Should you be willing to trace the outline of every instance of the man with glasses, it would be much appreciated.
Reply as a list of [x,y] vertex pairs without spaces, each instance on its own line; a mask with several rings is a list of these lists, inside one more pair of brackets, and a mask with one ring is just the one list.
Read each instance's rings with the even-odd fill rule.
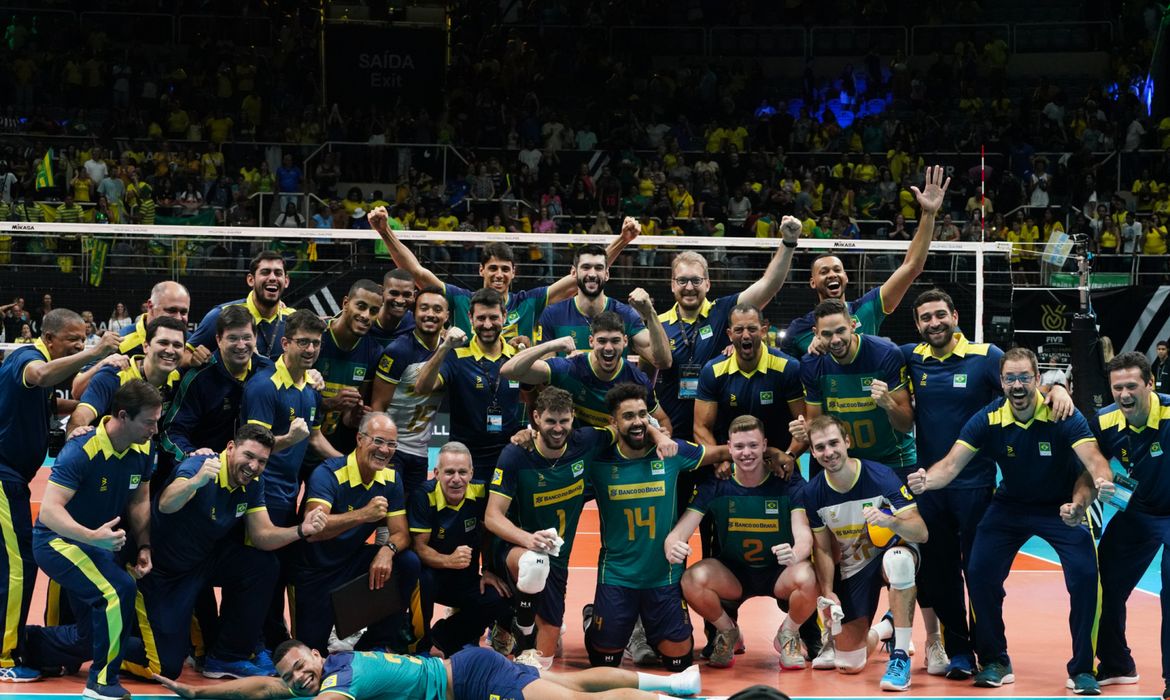
[[[388,585],[395,585],[406,607],[421,596],[418,587],[421,565],[411,546],[404,492],[396,472],[389,467],[397,444],[397,428],[388,414],[372,411],[361,420],[356,449],[349,454],[325,460],[313,472],[306,487],[305,510],[323,509],[328,517],[324,530],[308,539],[300,554],[293,579],[295,586],[295,617],[298,639],[319,652],[325,654],[335,619],[331,592],[357,577],[367,576],[370,590],[379,590]],[[421,605],[415,605],[383,620],[373,620],[358,643],[358,649],[385,647],[401,653],[412,652],[425,634]],[[366,543],[381,525],[389,530],[389,539],[383,544]],[[408,614],[412,624],[406,626]]]
[[410,333],[415,327],[414,315],[412,311],[416,295],[415,284],[412,276],[404,270],[397,268],[387,271],[382,282],[383,298],[380,312],[374,322],[369,333],[383,348],[391,342]]
[[1057,551],[1071,599],[1070,627],[1074,653],[1067,665],[1068,687],[1078,694],[1100,695],[1100,686],[1093,674],[1095,641],[1100,602],[1097,560],[1092,532],[1086,523],[1086,512],[1100,488],[1103,496],[1113,492],[1111,467],[1102,455],[1085,418],[1075,410],[1068,419],[1057,422],[1039,392],[1036,355],[1023,347],[1006,351],[1000,363],[1000,377],[1005,397],[994,400],[967,422],[949,453],[929,469],[919,469],[908,477],[908,486],[917,494],[946,487],[982,450],[996,461],[1003,477],[976,531],[968,570],[980,572],[970,591],[972,609],[979,626],[975,647],[982,669],[973,677],[976,687],[999,687],[1014,680],[1004,629],[1003,611],[1004,585],[1016,553],[1031,536],[1039,536]]

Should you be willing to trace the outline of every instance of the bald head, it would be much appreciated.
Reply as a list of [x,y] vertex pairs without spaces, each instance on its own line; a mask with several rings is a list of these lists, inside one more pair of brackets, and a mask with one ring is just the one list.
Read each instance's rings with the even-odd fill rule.
[[190,295],[186,287],[179,283],[172,281],[164,281],[156,284],[152,289],[149,301],[148,322],[157,318],[165,316],[175,318],[186,324],[190,308]]

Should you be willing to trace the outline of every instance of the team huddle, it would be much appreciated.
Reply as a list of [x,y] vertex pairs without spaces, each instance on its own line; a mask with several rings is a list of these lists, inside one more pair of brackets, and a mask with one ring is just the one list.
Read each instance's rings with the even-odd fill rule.
[[[547,287],[515,291],[513,252],[501,242],[483,246],[479,291],[441,281],[390,229],[384,209],[369,214],[397,266],[380,282],[357,280],[331,320],[281,302],[289,280],[279,253],[258,254],[247,273],[248,297],[216,307],[188,334],[189,293],[175,281],[158,283],[138,324],[85,349],[81,316],[62,308],[45,315],[41,340],[11,354],[0,369],[0,499],[6,615],[0,681],[32,681],[91,662],[84,695],[95,700],[129,699],[118,674],[157,679],[185,697],[277,698],[294,695],[371,700],[389,691],[406,698],[676,697],[700,693],[690,609],[706,622],[706,665],[728,668],[745,645],[737,611],[748,597],[772,597],[785,615],[772,640],[780,668],[862,671],[881,645],[889,654],[880,689],[900,692],[911,687],[912,623],[918,609],[927,632],[923,656],[927,673],[994,688],[1014,680],[1003,623],[1003,587],[1014,555],[1032,535],[1048,540],[1060,557],[1071,599],[1068,687],[1080,695],[1139,680],[1125,637],[1125,602],[1170,530],[1170,494],[1159,441],[1170,438],[1170,397],[1156,394],[1144,355],[1124,353],[1108,366],[1115,403],[1090,419],[1077,412],[1065,387],[1042,387],[1034,354],[967,340],[950,296],[937,288],[918,295],[911,308],[922,341],[899,346],[879,335],[882,321],[897,309],[923,267],[948,182],[932,167],[918,196],[922,219],[901,266],[879,287],[846,302],[847,274],[839,258],[821,255],[811,265],[816,308],[788,325],[783,348],[768,347],[765,308],[787,279],[802,226],[789,216],[779,224],[781,243],[758,281],[741,291],[714,299],[704,257],[683,251],[670,264],[674,306],[661,313],[640,287],[623,302],[606,295],[609,265],[639,233],[632,219],[609,247],[578,246],[570,274]],[[595,500],[602,536],[595,590],[582,615],[590,670],[553,673],[550,660],[561,653],[570,557],[585,502]],[[68,414],[68,440],[54,463],[34,526],[28,486],[44,461],[53,414]],[[387,610],[350,631],[345,594],[358,585]],[[45,626],[26,625],[37,568],[51,579]],[[1099,499],[1119,506],[1097,549],[1089,511]],[[428,454],[435,420],[445,404],[451,431],[432,468]],[[206,677],[238,679],[199,690],[176,681],[189,659]],[[52,388],[72,377],[74,402],[51,400]],[[620,670],[623,656],[668,675]],[[1115,478],[1107,458],[1118,458],[1127,474]],[[809,454],[807,480],[797,464]]]

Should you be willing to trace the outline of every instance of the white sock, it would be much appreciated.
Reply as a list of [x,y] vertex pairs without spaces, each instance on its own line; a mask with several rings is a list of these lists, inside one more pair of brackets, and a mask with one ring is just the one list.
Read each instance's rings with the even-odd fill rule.
[[799,625],[795,623],[790,615],[786,616],[780,627],[783,630],[791,632],[795,632],[799,630]]
[[526,626],[517,625],[518,630],[525,635],[531,635],[535,628],[535,624]]
[[637,672],[638,680],[638,689],[646,691],[669,691],[673,690],[670,680],[670,676],[661,676],[649,673],[641,672]]
[[912,627],[894,627],[894,650],[899,651],[908,652],[912,636]]
[[895,630],[891,622],[887,619],[883,619],[871,628],[878,636],[879,641],[886,641],[893,635]]

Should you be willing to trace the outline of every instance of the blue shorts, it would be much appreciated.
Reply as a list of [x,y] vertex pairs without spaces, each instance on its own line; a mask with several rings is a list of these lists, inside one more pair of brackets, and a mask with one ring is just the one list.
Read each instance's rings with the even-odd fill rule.
[[[882,562],[885,550],[881,556],[877,556],[862,569],[845,580],[840,578],[840,569],[835,573],[833,589],[841,602],[845,623],[861,618],[871,622],[877,610],[881,591],[888,586],[885,580]],[[919,557],[916,547],[908,546],[915,556],[916,568]]]
[[407,498],[427,480],[429,469],[429,461],[427,457],[420,457],[399,451],[394,454],[390,465],[398,474],[402,483]]
[[737,580],[741,586],[743,594],[739,602],[755,597],[767,597],[774,598],[774,592],[776,583],[786,567],[777,566],[759,567],[747,567],[730,563],[721,559],[715,559],[726,567]]
[[454,696],[462,700],[524,700],[523,688],[540,678],[538,668],[513,662],[491,649],[480,647],[464,648],[450,657]]
[[656,647],[661,641],[680,642],[690,639],[693,631],[686,603],[682,596],[681,586],[677,584],[655,588],[637,589],[598,582],[595,593],[592,623],[589,632],[593,643],[600,649],[624,649],[630,638],[636,621],[640,616],[649,643]]
[[[535,607],[535,613],[542,620],[551,625],[559,627],[563,624],[566,601],[568,570],[554,565],[550,567],[544,590],[538,596]],[[501,542],[502,546],[495,548],[496,558],[496,574],[507,580],[515,593],[515,583],[507,566],[507,555],[518,545],[511,545]]]

